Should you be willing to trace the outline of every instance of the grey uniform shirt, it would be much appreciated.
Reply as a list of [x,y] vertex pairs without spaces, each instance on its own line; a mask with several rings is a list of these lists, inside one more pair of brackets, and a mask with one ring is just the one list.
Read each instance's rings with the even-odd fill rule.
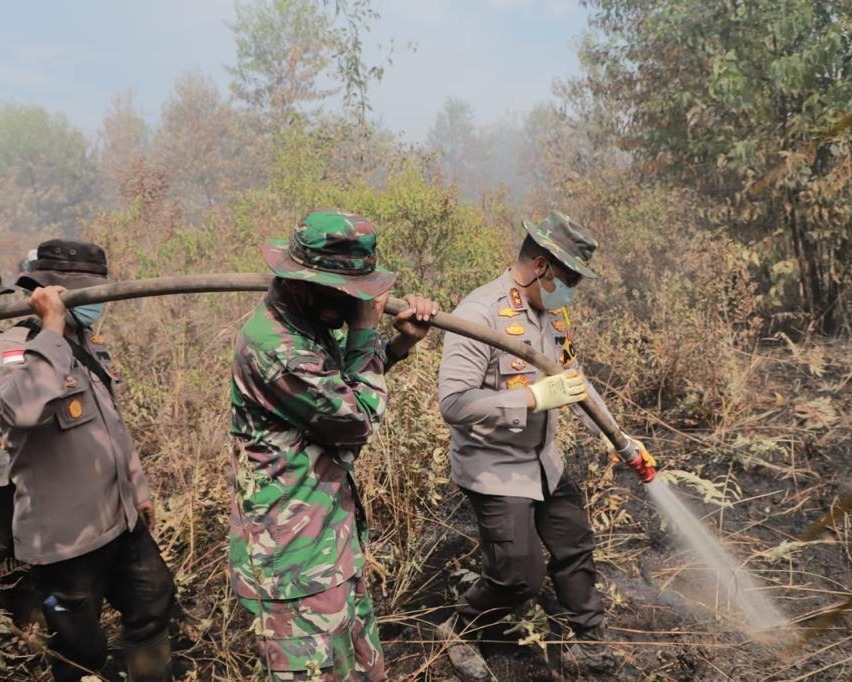
[[[520,389],[540,378],[541,374],[533,366],[518,358],[488,345],[456,334],[447,333],[439,373],[439,398],[441,414],[450,427],[451,435],[450,455],[452,478],[461,487],[485,494],[516,496],[542,500],[544,484],[552,493],[563,471],[563,462],[554,442],[559,410],[536,414],[526,408],[526,392]],[[560,314],[549,312],[539,313],[530,307],[521,290],[507,271],[497,279],[475,290],[460,303],[453,313],[464,319],[487,326],[501,334],[525,342],[548,357],[559,360],[565,335],[565,321]]]
[[[77,362],[66,339],[49,330],[42,330],[30,341],[26,342],[27,328],[15,327],[0,335],[3,365],[0,369],[0,430],[6,431],[11,481],[15,486],[13,529],[16,559],[35,564],[47,564],[73,558],[98,549],[137,524],[137,505],[151,497],[137,452],[111,393],[98,376]],[[109,371],[109,357],[103,346],[87,334],[87,350]]]

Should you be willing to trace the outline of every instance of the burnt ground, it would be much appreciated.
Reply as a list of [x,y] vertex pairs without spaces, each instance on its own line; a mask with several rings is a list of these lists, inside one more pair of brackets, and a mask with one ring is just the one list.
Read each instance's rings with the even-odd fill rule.
[[[754,389],[741,412],[723,428],[702,422],[700,415],[648,408],[648,424],[629,425],[658,455],[664,472],[686,471],[698,478],[678,481],[675,487],[750,573],[764,582],[768,593],[792,623],[799,639],[780,646],[761,645],[745,632],[742,615],[715,604],[713,576],[695,569],[695,562],[660,519],[643,486],[626,467],[604,465],[597,446],[568,454],[569,470],[587,492],[591,517],[598,541],[596,556],[612,644],[623,664],[615,674],[597,677],[558,669],[559,607],[549,585],[523,615],[482,632],[482,649],[497,681],[538,681],[568,679],[642,680],[647,682],[706,681],[823,682],[852,679],[852,610],[827,623],[825,619],[852,596],[852,515],[842,515],[813,542],[803,545],[793,542],[852,490],[852,354],[839,346],[816,373],[799,360],[793,369],[769,365],[766,374],[752,373]],[[417,512],[432,515],[403,558],[385,555],[379,527],[371,549],[388,572],[373,571],[373,592],[391,680],[455,681],[445,652],[434,640],[433,626],[451,614],[451,605],[479,569],[474,519],[463,497],[447,484],[440,507]],[[199,545],[193,552],[186,535],[171,527],[167,500],[160,538],[168,559],[177,574],[179,604],[171,629],[177,680],[257,680],[250,618],[234,605],[226,580],[226,483],[217,479],[200,505],[196,535]],[[0,680],[48,680],[39,637],[13,631],[0,616]],[[117,614],[106,610],[111,658],[99,677],[110,682],[125,680],[117,636]]]
[[[660,519],[633,473],[620,466],[588,474],[583,456],[571,460],[570,470],[589,490],[593,513],[615,497],[628,515],[608,530],[598,531],[598,569],[606,604],[610,639],[623,664],[613,675],[596,675],[559,668],[559,607],[548,581],[538,601],[539,615],[531,619],[532,605],[510,623],[501,623],[482,632],[482,651],[497,681],[503,682],[569,680],[715,681],[827,681],[852,679],[852,612],[846,613],[807,642],[773,648],[754,641],[739,627],[736,614],[716,614],[695,584],[709,578],[704,572],[690,577],[683,569],[692,562]],[[681,485],[677,490],[749,568],[769,585],[773,598],[802,634],[828,609],[847,599],[852,589],[849,516],[822,534],[819,540],[775,561],[757,555],[795,538],[827,512],[835,501],[851,491],[852,443],[826,450],[806,449],[794,469],[746,466],[703,454],[667,458],[667,467],[700,471],[704,479],[732,478],[743,492],[739,502],[721,512],[694,489]],[[462,495],[448,494],[437,521],[416,542],[427,557],[406,597],[391,610],[377,589],[374,595],[391,680],[457,681],[445,653],[434,640],[433,626],[448,616],[459,589],[479,571],[474,517]],[[203,604],[222,604],[222,595],[215,591],[207,595],[184,594],[171,631],[179,680],[263,679],[253,674],[250,639],[226,640],[220,628],[198,629]],[[0,672],[0,680],[48,680],[42,657],[19,645],[19,658],[7,658],[10,668]],[[99,679],[117,682],[125,679],[114,626],[110,660]],[[226,632],[251,632],[246,615],[237,610],[227,617]],[[517,644],[532,633],[550,644]],[[234,656],[228,672],[222,672],[223,656]],[[598,484],[610,474],[615,476],[605,487]]]
[[[745,634],[740,614],[714,609],[711,573],[683,570],[696,564],[667,529],[662,528],[660,518],[633,474],[619,467],[607,494],[623,496],[630,521],[599,535],[599,572],[607,607],[609,636],[623,663],[615,674],[600,676],[559,669],[559,664],[548,665],[543,648],[536,643],[517,645],[530,631],[516,626],[524,616],[482,632],[482,651],[497,680],[617,679],[622,680],[852,680],[852,611],[806,641],[767,647]],[[794,469],[777,470],[764,466],[743,466],[724,459],[709,462],[706,456],[677,458],[677,468],[700,471],[704,479],[728,478],[742,489],[741,500],[721,513],[718,506],[705,503],[697,491],[681,485],[676,488],[741,561],[770,587],[768,592],[801,635],[827,609],[847,599],[852,588],[847,520],[822,535],[819,540],[778,559],[757,556],[795,538],[829,509],[832,503],[852,490],[848,472],[852,462],[852,443],[826,451],[806,450]],[[382,632],[392,679],[456,680],[448,660],[434,640],[431,626],[447,617],[465,571],[477,572],[474,519],[466,503],[453,496],[447,503],[450,525],[460,531],[425,539],[435,547],[423,571],[424,578],[403,608],[420,622],[398,621],[385,625]],[[552,641],[560,638],[559,607],[548,584],[537,603],[549,617],[552,632],[540,635]],[[558,661],[558,642],[546,646],[549,661]],[[584,477],[574,462],[574,474]],[[585,484],[595,486],[589,475]]]

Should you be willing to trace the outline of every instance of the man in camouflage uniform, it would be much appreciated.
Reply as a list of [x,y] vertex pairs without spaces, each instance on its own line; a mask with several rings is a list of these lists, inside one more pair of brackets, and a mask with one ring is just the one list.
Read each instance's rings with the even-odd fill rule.
[[[588,264],[597,243],[581,225],[555,210],[538,226],[522,221],[527,233],[515,264],[498,278],[470,293],[453,313],[520,340],[569,368],[561,375],[542,378],[536,368],[521,359],[477,341],[447,333],[439,373],[440,412],[451,428],[451,476],[469,499],[477,516],[482,562],[482,575],[461,597],[452,616],[438,628],[439,637],[448,643],[450,660],[464,680],[486,680],[492,677],[477,647],[465,640],[474,629],[507,615],[541,590],[545,572],[541,541],[551,554],[547,569],[577,643],[565,649],[562,661],[568,666],[607,670],[615,663],[606,649],[596,643],[603,639],[604,606],[595,587],[594,540],[580,490],[565,474],[564,464],[555,444],[559,408],[586,399],[601,400],[576,366],[566,310],[581,279],[598,277]],[[597,434],[601,433],[590,420],[586,425]]]
[[260,659],[273,679],[386,680],[377,626],[364,578],[365,522],[353,476],[354,460],[376,429],[386,408],[387,393],[384,373],[424,336],[437,305],[421,297],[405,297],[410,307],[394,319],[398,335],[382,344],[376,330],[395,275],[376,267],[376,231],[363,217],[338,211],[317,210],[304,216],[290,240],[269,241],[263,248],[263,258],[276,275],[267,294],[240,333],[236,343],[231,390],[235,484],[230,553],[233,587],[240,602],[254,615]]
[[123,627],[122,647],[131,682],[160,682],[171,678],[168,627],[174,592],[173,580],[150,533],[155,519],[149,486],[115,398],[120,385],[102,339],[91,330],[104,304],[84,305],[67,310],[60,297],[62,291],[106,283],[106,259],[103,249],[89,242],[55,239],[39,244],[33,269],[18,278],[17,285],[32,292],[29,301],[38,316],[28,318],[0,335],[0,429],[6,433],[14,495],[13,531],[15,558],[31,564],[49,632],[53,675],[58,682],[75,681],[104,665],[108,648],[99,621],[104,598],[120,612]]

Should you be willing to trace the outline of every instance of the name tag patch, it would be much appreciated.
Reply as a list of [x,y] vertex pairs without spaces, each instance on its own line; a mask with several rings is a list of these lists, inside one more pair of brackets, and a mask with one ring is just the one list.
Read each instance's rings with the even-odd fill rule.
[[509,389],[519,389],[523,388],[531,383],[531,381],[526,375],[521,374],[510,377],[506,381],[506,387]]

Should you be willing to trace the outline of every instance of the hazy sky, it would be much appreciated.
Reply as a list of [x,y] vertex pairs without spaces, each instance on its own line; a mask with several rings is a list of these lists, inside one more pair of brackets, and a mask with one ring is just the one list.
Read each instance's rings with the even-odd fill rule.
[[[228,24],[234,17],[234,0],[0,0],[0,101],[41,105],[52,111],[61,111],[88,133],[96,131],[112,96],[131,89],[152,123],[171,94],[175,79],[184,71],[196,68],[212,78],[227,93],[228,77],[222,66],[234,63],[234,45]],[[448,95],[470,101],[481,123],[492,122],[509,113],[526,112],[533,104],[549,99],[552,79],[577,73],[576,48],[588,16],[577,0],[377,0],[374,4],[383,18],[364,42],[371,46],[394,39],[397,46],[393,64],[372,94],[374,113],[386,126],[414,140],[422,139]],[[416,52],[404,49],[407,42],[417,43]]]

